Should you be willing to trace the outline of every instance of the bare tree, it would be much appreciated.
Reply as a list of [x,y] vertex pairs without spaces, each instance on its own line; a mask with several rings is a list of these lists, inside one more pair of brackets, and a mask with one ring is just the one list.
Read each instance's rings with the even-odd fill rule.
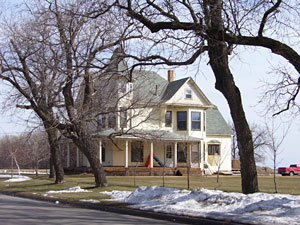
[[[254,147],[255,161],[258,162],[262,162],[265,160],[266,152],[266,147],[269,145],[267,132],[267,128],[260,126],[257,124],[251,123],[250,127],[252,134]],[[239,154],[238,156],[239,151],[236,138],[237,138],[236,132],[233,124],[231,125],[233,133],[232,142],[232,158],[235,159],[239,159]]]
[[273,165],[273,175],[274,189],[276,194],[278,192],[277,188],[276,177],[277,166],[278,160],[278,156],[282,150],[282,144],[284,141],[288,133],[289,129],[289,127],[287,128],[283,128],[282,125],[275,124],[275,121],[273,117],[270,124],[270,122],[264,124],[266,124],[267,132],[267,136],[269,140],[269,144],[267,145],[269,152],[268,151],[271,161],[272,159]]
[[54,107],[57,103],[61,87],[60,77],[58,72],[51,69],[60,62],[59,53],[54,45],[50,47],[46,45],[46,40],[53,34],[42,21],[43,17],[32,17],[25,19],[25,17],[20,17],[20,20],[15,24],[6,23],[2,27],[4,36],[6,41],[2,42],[0,51],[1,67],[1,73],[0,78],[5,81],[14,88],[15,92],[10,95],[17,107],[29,110],[33,110],[37,117],[41,119],[43,125],[47,133],[50,146],[51,155],[55,169],[56,178],[55,183],[60,183],[64,182],[64,174],[61,162],[59,150],[58,146],[59,136],[58,130],[55,126],[56,122]]
[[36,176],[38,176],[40,165],[41,163],[46,161],[49,162],[50,156],[49,144],[46,132],[36,132],[23,136],[24,141],[24,149],[27,161],[31,164],[31,167],[33,167],[35,171]]
[[0,147],[1,155],[2,167],[7,169],[10,168],[12,172],[15,164],[17,169],[19,174],[20,174],[21,166],[25,164],[24,161],[25,159],[23,149],[23,144],[21,138],[17,136],[6,136],[1,139]]
[[[137,58],[142,65],[164,64],[169,65],[186,65],[194,63],[204,52],[208,51],[209,62],[216,79],[216,89],[222,92],[229,105],[232,117],[237,133],[237,137],[241,162],[242,185],[243,193],[250,193],[258,191],[257,174],[255,165],[253,143],[251,133],[243,108],[239,89],[235,84],[229,65],[229,57],[235,46],[245,46],[260,47],[268,49],[287,60],[295,68],[298,73],[300,72],[300,56],[293,48],[280,41],[283,37],[288,38],[298,35],[298,26],[295,22],[299,16],[299,5],[296,0],[285,4],[281,0],[273,1],[236,1],[208,0],[189,2],[191,1],[163,1],[159,2],[126,0],[128,1],[118,1],[119,7],[127,11],[128,15],[149,29],[152,33],[156,34],[155,44],[150,51],[143,51],[151,54]],[[284,108],[279,110],[278,113],[288,110],[292,106],[299,91],[299,85],[294,85],[291,92],[286,92]],[[152,54],[157,45],[167,41],[172,44],[172,53],[165,52],[158,54]],[[145,29],[138,24],[139,31],[146,33]]]
[[[19,106],[26,109],[33,109],[42,120],[49,137],[49,131],[53,132],[56,144],[59,139],[58,130],[66,137],[70,138],[84,154],[87,158],[94,174],[96,186],[106,186],[107,184],[103,169],[97,156],[98,150],[98,144],[93,137],[90,130],[91,121],[95,120],[95,113],[100,110],[104,111],[93,96],[99,96],[100,90],[95,85],[95,78],[103,76],[103,72],[108,70],[111,62],[108,56],[112,48],[124,41],[134,36],[127,36],[131,33],[130,26],[117,10],[106,13],[112,7],[106,3],[97,3],[82,1],[62,1],[53,0],[45,2],[37,2],[29,7],[30,15],[21,26],[19,22],[14,26],[10,26],[12,33],[9,37],[11,43],[6,43],[6,49],[2,53],[2,78],[12,84],[23,97],[23,101]],[[101,6],[101,12],[95,20],[88,20],[88,15],[95,5]],[[108,114],[112,110],[117,113],[121,110],[115,108],[107,111]],[[28,28],[32,29],[32,33],[24,32]],[[54,163],[58,160],[53,158]],[[16,36],[20,39],[15,40]],[[116,21],[123,21],[122,23]]]

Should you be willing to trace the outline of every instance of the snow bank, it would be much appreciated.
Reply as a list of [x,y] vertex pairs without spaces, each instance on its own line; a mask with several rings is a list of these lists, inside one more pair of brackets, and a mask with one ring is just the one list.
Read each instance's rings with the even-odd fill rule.
[[84,189],[80,189],[82,188],[80,186],[76,186],[74,187],[68,188],[64,190],[55,191],[51,190],[46,193],[51,194],[67,193],[72,193],[87,192],[92,192]]
[[10,178],[10,179],[3,181],[6,182],[21,182],[31,180],[31,178],[27,176],[15,175],[12,176],[7,174],[8,175],[0,175],[0,178]]
[[156,186],[148,187],[142,187],[138,188],[129,195],[127,191],[122,194],[122,191],[105,192],[105,194],[110,194],[112,199],[125,203],[132,204],[132,207],[144,210],[149,210],[157,212],[170,213],[178,215],[185,215],[199,217],[204,217],[225,220],[230,220],[238,222],[253,224],[297,224],[300,220],[300,197],[296,196],[279,194],[274,194],[258,193],[247,195],[239,193],[229,193],[204,189],[196,189],[192,191],[161,187]]

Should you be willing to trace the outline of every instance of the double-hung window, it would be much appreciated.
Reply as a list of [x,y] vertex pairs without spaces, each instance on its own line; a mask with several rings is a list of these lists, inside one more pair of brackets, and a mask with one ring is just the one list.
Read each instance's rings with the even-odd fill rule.
[[199,112],[192,112],[191,115],[191,124],[192,130],[200,130],[201,126],[201,122],[200,124],[201,118],[201,113]]
[[187,130],[187,112],[185,111],[178,111],[177,114],[177,129],[180,130]]
[[167,127],[171,127],[172,125],[172,111],[167,111],[165,115],[165,126]]

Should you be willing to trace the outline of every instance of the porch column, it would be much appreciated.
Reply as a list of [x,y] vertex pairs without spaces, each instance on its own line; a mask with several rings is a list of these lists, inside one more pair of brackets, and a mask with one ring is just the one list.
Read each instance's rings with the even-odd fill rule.
[[101,165],[102,163],[102,141],[100,138],[99,143],[99,158]]
[[191,130],[192,129],[191,126],[191,111],[189,108],[187,111],[187,135],[190,136]]
[[153,168],[153,143],[151,140],[150,145],[150,168]]
[[201,148],[202,150],[201,146],[201,142],[202,141],[198,142],[198,168],[203,168],[201,167],[202,163],[201,165],[202,161],[202,157],[203,157],[201,153]]
[[128,140],[126,140],[125,143],[125,166],[124,164],[125,168],[128,168]]
[[177,149],[178,151],[177,146],[177,142],[175,142],[174,145],[174,168],[177,168]]
[[189,143],[189,154],[188,165],[191,169],[192,161],[192,143]]
[[70,143],[68,141],[67,146],[67,168],[71,167],[70,166],[70,145],[69,147]]
[[76,151],[76,167],[79,167],[79,150],[77,146]]

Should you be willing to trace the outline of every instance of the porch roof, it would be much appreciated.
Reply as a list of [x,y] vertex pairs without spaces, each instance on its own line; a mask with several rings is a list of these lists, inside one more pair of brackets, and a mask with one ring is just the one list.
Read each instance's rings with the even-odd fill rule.
[[109,137],[119,139],[142,139],[151,140],[172,141],[193,142],[198,142],[204,139],[200,138],[199,138],[171,132],[166,131],[152,130],[132,130],[123,132],[114,130],[112,129],[107,129],[109,130],[99,131],[97,134],[101,137]]

